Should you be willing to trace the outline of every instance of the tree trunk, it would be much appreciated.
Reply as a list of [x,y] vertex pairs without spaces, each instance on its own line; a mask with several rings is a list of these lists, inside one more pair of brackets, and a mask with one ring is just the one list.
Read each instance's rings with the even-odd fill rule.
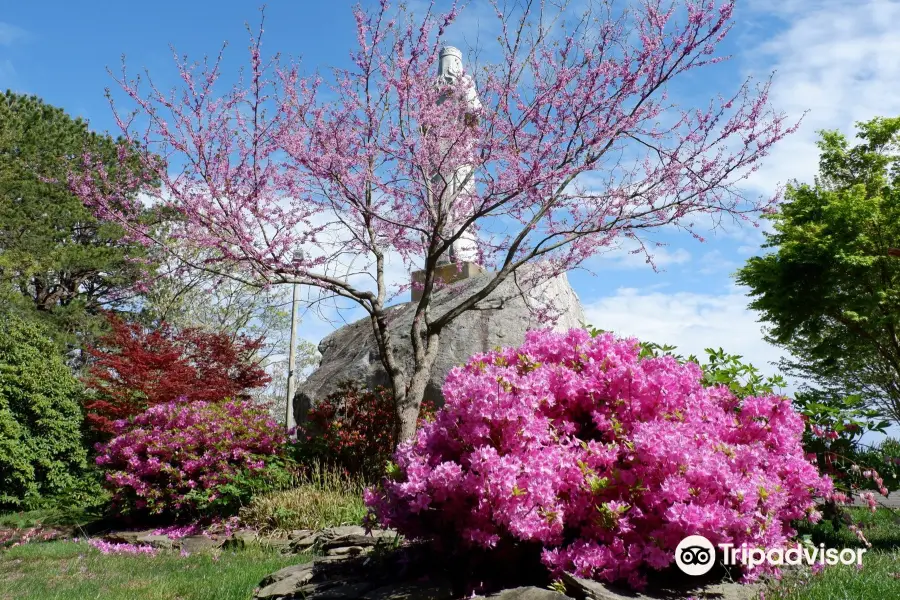
[[409,440],[414,436],[417,426],[419,413],[432,368],[437,358],[440,335],[437,331],[428,332],[423,318],[415,318],[411,332],[413,337],[418,343],[413,342],[414,352],[414,363],[412,375],[406,380],[401,377],[392,378],[395,395],[395,405],[399,421],[398,442]]
[[405,441],[411,439],[414,435],[416,430],[421,406],[434,361],[433,356],[427,365],[417,365],[414,373],[405,392],[403,399],[397,403],[398,414],[400,422],[399,441]]

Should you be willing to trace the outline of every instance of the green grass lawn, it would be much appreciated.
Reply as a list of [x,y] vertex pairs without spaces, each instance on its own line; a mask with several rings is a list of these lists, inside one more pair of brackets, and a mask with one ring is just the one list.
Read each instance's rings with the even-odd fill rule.
[[[839,565],[825,568],[819,575],[787,575],[780,583],[774,584],[766,591],[765,600],[891,600],[900,598],[900,519],[895,512],[883,509],[875,513],[862,509],[852,509],[856,521],[862,524],[863,531],[872,546],[863,557],[863,566],[860,571],[854,566]],[[825,543],[826,547],[843,548],[855,548],[864,547],[850,531],[842,527],[836,532],[828,522],[809,531],[815,544]]]
[[[255,586],[267,575],[284,567],[312,560],[307,556],[286,556],[256,545],[241,550],[206,552],[183,557],[177,551],[161,552],[156,555],[106,555],[83,541],[36,541],[4,550],[3,533],[20,532],[35,527],[54,530],[60,537],[78,536],[82,538],[115,528],[116,524],[103,521],[103,504],[87,509],[62,506],[0,515],[0,600],[249,600]],[[366,512],[362,499],[362,485],[318,466],[292,489],[260,495],[242,513],[244,524],[268,532],[359,523]]]
[[84,542],[57,541],[24,545],[0,552],[0,600],[249,600],[255,586],[267,575],[283,567],[310,559],[303,556],[287,556],[259,548],[214,553],[199,553],[184,557],[177,552],[160,552],[157,556],[105,555]]

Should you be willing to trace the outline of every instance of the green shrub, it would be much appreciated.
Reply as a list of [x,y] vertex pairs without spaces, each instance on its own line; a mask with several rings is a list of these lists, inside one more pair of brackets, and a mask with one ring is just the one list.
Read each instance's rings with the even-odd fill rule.
[[37,325],[6,315],[0,323],[0,508],[29,508],[39,503],[42,496],[53,496],[78,487],[79,478],[86,468],[86,452],[81,439],[82,415],[80,405],[82,387],[63,361],[47,332]]

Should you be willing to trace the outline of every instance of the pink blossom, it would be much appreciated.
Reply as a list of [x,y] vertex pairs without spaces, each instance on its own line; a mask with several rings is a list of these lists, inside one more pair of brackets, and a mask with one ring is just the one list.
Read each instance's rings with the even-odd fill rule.
[[[411,284],[391,284],[384,274],[385,256],[394,256],[410,269],[429,264],[422,287],[424,316],[431,294],[442,287],[432,268],[461,238],[475,237],[474,260],[494,274],[489,284],[434,318],[415,318],[410,336],[423,342],[426,358],[448,323],[486,297],[495,286],[512,279],[527,291],[628,240],[653,267],[652,231],[674,225],[703,243],[697,217],[729,218],[759,226],[758,217],[776,210],[782,191],[760,198],[745,193],[743,184],[775,145],[800,125],[772,107],[769,81],[745,80],[728,92],[695,105],[674,105],[666,91],[728,59],[716,50],[733,26],[735,0],[685,0],[686,19],[675,1],[618,2],[590,15],[556,14],[548,3],[522,3],[511,13],[496,9],[497,44],[487,51],[495,60],[436,82],[438,54],[459,11],[412,13],[383,1],[354,11],[357,33],[351,68],[302,71],[297,63],[262,57],[261,33],[250,41],[248,73],[229,86],[222,58],[196,63],[175,56],[180,89],[167,91],[122,69],[118,96],[110,100],[123,139],[117,169],[86,153],[69,179],[70,188],[99,218],[122,226],[128,239],[150,246],[160,244],[144,217],[147,202],[178,217],[166,235],[167,250],[182,256],[203,254],[204,267],[271,284],[297,282],[313,292],[312,301],[339,296],[363,308],[383,335],[392,300],[409,291]],[[392,383],[398,390],[433,365],[422,357]],[[372,280],[342,277],[348,255]],[[566,35],[548,35],[544,28],[552,22],[573,24]],[[556,317],[549,308],[534,307],[548,323]],[[403,422],[405,434],[415,427],[415,415]]]
[[154,556],[158,553],[158,549],[151,546],[125,543],[113,543],[97,539],[89,539],[88,544],[104,554],[118,554],[147,555]]
[[[379,521],[411,537],[459,539],[464,545],[492,548],[515,541],[537,542],[543,546],[543,562],[556,575],[564,571],[608,581],[623,580],[636,587],[644,585],[646,569],[662,569],[673,563],[675,546],[687,535],[700,534],[712,541],[773,548],[785,546],[794,534],[790,521],[822,519],[815,509],[815,496],[832,493],[832,481],[820,475],[801,447],[804,423],[784,396],[736,397],[725,386],[703,387],[701,369],[693,362],[680,363],[670,356],[640,359],[638,341],[575,329],[565,333],[530,331],[523,346],[474,356],[466,366],[451,369],[444,387],[445,407],[410,440],[399,447],[394,457],[400,476],[384,479],[381,488],[367,491],[366,501]],[[767,571],[764,566],[748,577]]]
[[[242,471],[262,471],[271,459],[282,452],[286,439],[283,430],[274,424],[263,409],[241,401],[213,403],[197,401],[155,405],[119,429],[119,435],[98,448],[97,464],[105,468],[107,485],[114,493],[113,501],[121,508],[158,514],[168,513],[173,516],[192,515],[223,497],[220,487]],[[188,535],[194,525],[164,531],[180,537]]]

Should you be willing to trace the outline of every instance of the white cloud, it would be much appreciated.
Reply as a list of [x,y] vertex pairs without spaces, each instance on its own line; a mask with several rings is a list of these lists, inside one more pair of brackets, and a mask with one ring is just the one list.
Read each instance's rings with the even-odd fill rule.
[[[726,353],[741,355],[743,361],[752,364],[764,374],[771,375],[779,372],[773,364],[786,354],[763,340],[757,313],[747,308],[748,299],[741,288],[736,287],[724,294],[700,294],[684,292],[667,294],[648,289],[620,288],[613,295],[600,298],[584,306],[587,322],[595,327],[612,331],[621,336],[634,336],[641,340],[677,347],[676,353],[685,356],[693,354],[702,359],[706,356],[704,349],[722,347]],[[863,438],[864,443],[874,444],[883,440],[882,434],[866,433]],[[786,377],[789,385],[781,392],[790,395],[796,392],[799,382]],[[894,426],[888,429],[888,436],[900,438],[900,427]]]
[[855,133],[854,122],[868,120],[876,116],[895,116],[900,114],[900,96],[896,93],[900,82],[900,37],[896,32],[896,24],[900,22],[900,1],[888,0],[754,0],[749,12],[740,16],[754,32],[755,40],[746,40],[741,58],[747,71],[762,76],[776,70],[771,97],[774,106],[796,120],[808,109],[799,131],[777,144],[758,172],[748,182],[762,193],[771,192],[779,181],[782,185],[792,179],[811,182],[818,169],[817,129],[837,129],[852,137]]
[[621,336],[633,336],[645,341],[677,346],[677,353],[685,356],[693,354],[701,358],[706,356],[704,349],[722,347],[727,353],[741,355],[745,361],[751,363],[764,373],[773,374],[778,370],[769,363],[777,362],[783,355],[780,350],[764,341],[757,313],[747,308],[748,299],[743,289],[735,288],[724,294],[703,294],[687,292],[667,293],[640,290],[633,288],[619,288],[613,295],[602,297],[585,305],[586,321],[597,328],[613,331]]
[[[628,248],[618,248],[598,255],[588,260],[584,266],[590,269],[645,269],[649,268],[647,256],[642,250],[636,253],[631,252],[636,245],[630,243]],[[648,243],[647,249],[657,268],[662,269],[672,265],[681,265],[691,261],[691,253],[681,247],[671,251],[663,247],[654,247]]]

